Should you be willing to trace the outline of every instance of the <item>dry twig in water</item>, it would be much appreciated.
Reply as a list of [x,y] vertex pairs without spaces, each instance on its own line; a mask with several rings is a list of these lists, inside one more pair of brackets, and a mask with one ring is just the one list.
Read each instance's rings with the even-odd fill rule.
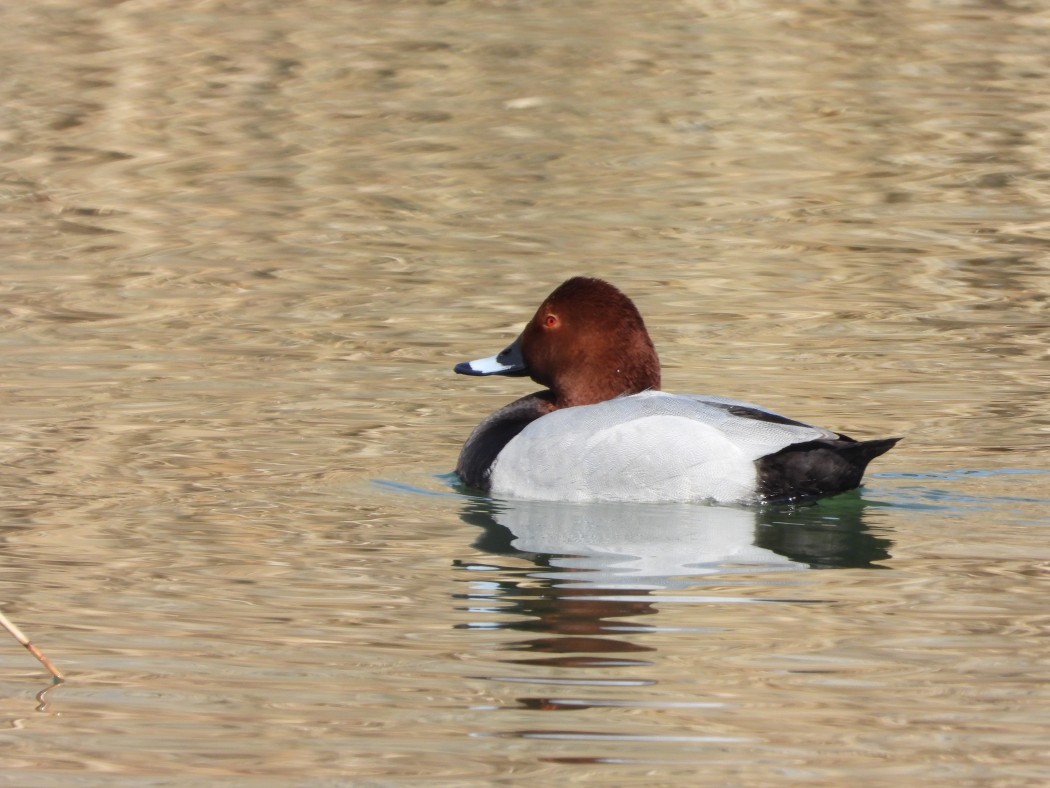
[[0,624],[34,656],[38,659],[57,681],[64,681],[64,676],[42,652],[0,611]]

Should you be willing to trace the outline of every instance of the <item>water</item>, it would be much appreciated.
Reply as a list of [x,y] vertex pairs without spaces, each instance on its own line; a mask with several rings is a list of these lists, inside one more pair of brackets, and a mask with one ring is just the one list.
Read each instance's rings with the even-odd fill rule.
[[[0,651],[0,779],[14,785],[323,784],[477,784],[548,781],[619,785],[916,783],[1038,785],[1050,776],[1050,659],[1045,601],[1050,583],[1050,416],[1046,415],[1050,221],[1047,16],[1040,6],[1015,3],[519,2],[89,3],[54,0],[0,10],[0,222],[0,379],[2,383],[0,605],[69,676],[58,687],[12,639]],[[607,277],[637,300],[662,355],[667,390],[736,396],[861,437],[906,436],[874,465],[865,490],[800,510],[559,506],[477,500],[449,481],[460,443],[483,414],[532,389],[526,380],[458,378],[451,365],[501,349],[555,284],[577,272]]]

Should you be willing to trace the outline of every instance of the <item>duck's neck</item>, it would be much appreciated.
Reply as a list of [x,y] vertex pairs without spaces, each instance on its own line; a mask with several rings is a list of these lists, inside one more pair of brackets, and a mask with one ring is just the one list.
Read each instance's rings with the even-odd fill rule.
[[552,387],[555,407],[559,408],[593,404],[649,390],[659,390],[661,384],[659,363],[654,353],[642,363],[627,364],[623,359],[615,360],[608,364],[601,365],[587,375],[577,375],[570,381]]

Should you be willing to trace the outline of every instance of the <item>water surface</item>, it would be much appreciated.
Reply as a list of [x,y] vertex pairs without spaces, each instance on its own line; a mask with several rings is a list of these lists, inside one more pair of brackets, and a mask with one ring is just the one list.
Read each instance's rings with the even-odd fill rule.
[[[0,652],[0,770],[11,784],[487,784],[497,780],[645,784],[1042,784],[1050,771],[1050,660],[1045,599],[1050,588],[1050,418],[1047,414],[1050,60],[1045,11],[1023,3],[495,2],[110,3],[52,0],[0,10],[0,223],[0,395],[5,419],[0,430],[0,605],[70,677],[58,687],[12,639]],[[483,415],[532,389],[526,380],[458,378],[451,365],[500,350],[553,287],[572,273],[607,277],[637,300],[663,359],[666,389],[739,397],[861,437],[906,436],[856,492],[800,510],[545,505],[477,499],[448,479],[462,441]]]

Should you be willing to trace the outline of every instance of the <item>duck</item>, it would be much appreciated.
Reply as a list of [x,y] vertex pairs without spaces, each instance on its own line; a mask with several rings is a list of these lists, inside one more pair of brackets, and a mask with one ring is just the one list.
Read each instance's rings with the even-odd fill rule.
[[892,448],[900,437],[861,440],[788,417],[756,405],[722,396],[675,394],[662,391],[659,357],[639,310],[628,296],[603,279],[579,276],[564,281],[544,300],[519,336],[497,355],[456,364],[453,371],[462,375],[528,377],[545,388],[510,402],[481,421],[464,442],[455,470],[464,485],[496,498],[573,502],[700,502],[736,505],[799,503],[835,495],[859,487],[868,464]]

